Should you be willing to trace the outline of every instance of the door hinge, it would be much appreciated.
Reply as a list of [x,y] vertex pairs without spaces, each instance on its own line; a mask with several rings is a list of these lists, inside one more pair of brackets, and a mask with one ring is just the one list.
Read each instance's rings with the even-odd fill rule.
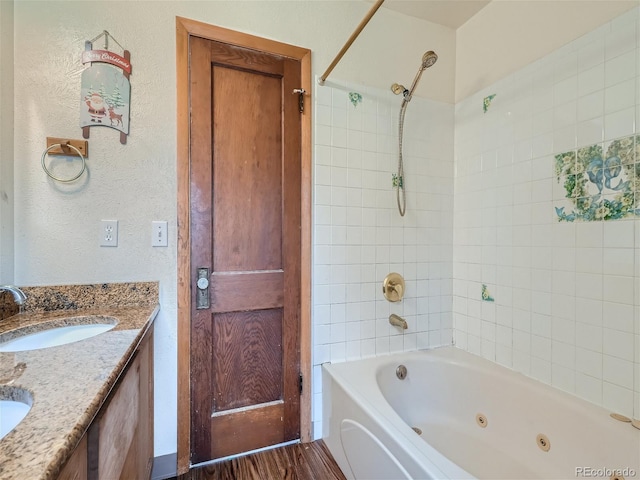
[[299,391],[300,395],[302,395],[303,389],[303,378],[302,374],[299,374]]
[[299,112],[302,113],[304,112],[304,96],[306,92],[304,89],[300,88],[301,89],[293,89],[292,94],[299,94]]

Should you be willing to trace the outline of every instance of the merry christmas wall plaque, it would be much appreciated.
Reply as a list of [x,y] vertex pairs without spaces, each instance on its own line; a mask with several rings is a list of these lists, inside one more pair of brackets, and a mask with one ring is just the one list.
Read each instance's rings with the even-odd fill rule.
[[[130,52],[121,47],[119,43],[105,30],[93,40],[85,42],[85,50],[82,56],[82,63],[91,65],[83,71],[81,79],[80,123],[84,138],[89,138],[89,128],[93,126],[104,126],[120,130],[120,142],[125,145],[129,129],[130,95],[130,85],[129,78],[131,73]],[[107,49],[110,37],[123,51],[122,56]],[[105,37],[104,50],[93,50],[93,42],[103,36]]]

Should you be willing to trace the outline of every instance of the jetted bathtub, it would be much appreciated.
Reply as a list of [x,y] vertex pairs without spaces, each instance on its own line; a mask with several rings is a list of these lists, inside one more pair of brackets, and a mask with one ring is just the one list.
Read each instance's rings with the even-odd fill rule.
[[[435,350],[407,353],[323,366],[323,439],[347,478],[363,480],[386,479],[573,479],[577,478],[640,479],[640,431],[630,424],[612,418],[609,411],[454,347],[444,347]],[[406,368],[406,376],[399,380],[396,371],[401,364]]]

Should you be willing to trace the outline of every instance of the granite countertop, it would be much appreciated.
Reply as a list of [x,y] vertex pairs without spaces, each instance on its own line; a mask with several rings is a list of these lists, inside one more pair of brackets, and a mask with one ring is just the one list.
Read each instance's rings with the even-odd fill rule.
[[[118,324],[111,330],[90,338],[65,345],[37,350],[0,354],[0,389],[20,388],[28,390],[33,398],[33,406],[23,421],[0,441],[0,476],[3,480],[54,479],[87,429],[159,311],[157,300],[157,284],[150,284],[153,297],[141,302],[122,302],[133,306],[110,306],[98,301],[76,308],[71,307],[47,311],[33,306],[29,311],[0,320],[0,335],[17,328],[36,326],[45,322],[67,323],[64,319],[85,316],[114,317]],[[105,284],[95,288],[112,291]]]

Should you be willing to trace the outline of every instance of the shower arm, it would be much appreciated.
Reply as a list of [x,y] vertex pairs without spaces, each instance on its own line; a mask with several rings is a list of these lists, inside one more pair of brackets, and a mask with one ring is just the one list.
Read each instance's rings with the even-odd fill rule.
[[367,24],[383,3],[386,0],[378,0],[375,4],[356,28],[342,48],[338,53],[332,62],[321,77],[318,80],[319,85],[323,85],[330,74],[340,61],[349,48]]

